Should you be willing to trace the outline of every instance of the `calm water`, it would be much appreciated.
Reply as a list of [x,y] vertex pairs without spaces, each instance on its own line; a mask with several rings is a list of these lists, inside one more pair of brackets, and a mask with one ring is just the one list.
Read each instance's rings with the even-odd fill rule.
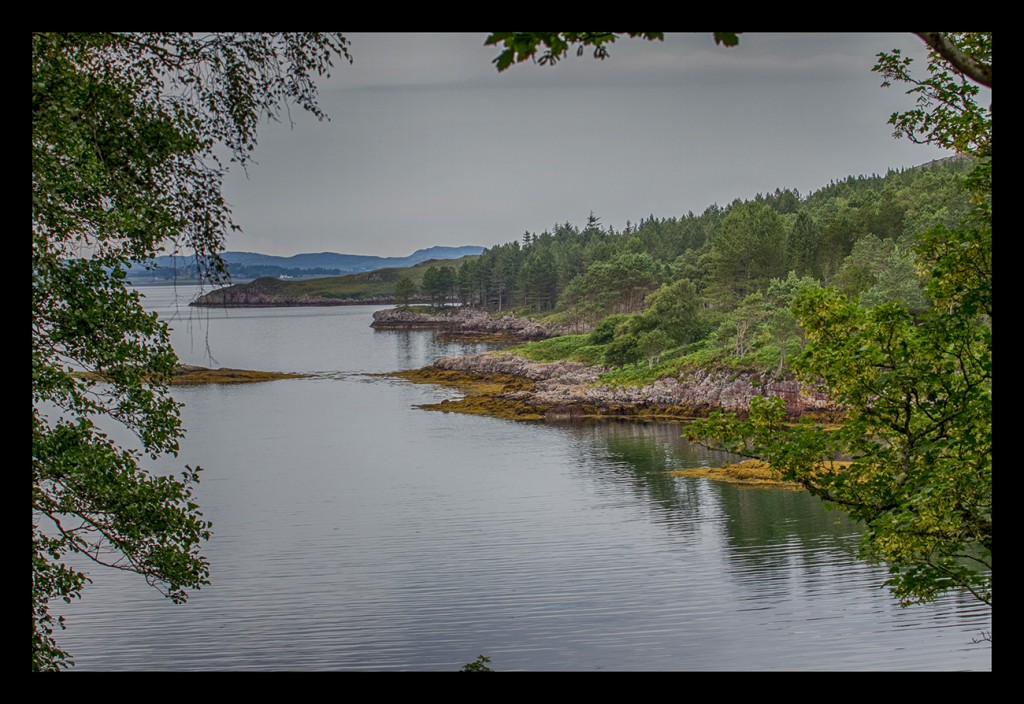
[[415,405],[444,399],[447,391],[368,374],[425,366],[439,356],[482,351],[483,345],[437,344],[431,332],[372,331],[370,306],[206,311],[175,306],[172,288],[148,287],[147,303],[173,322],[175,346],[184,363],[314,373],[313,378],[248,385],[176,388],[188,432],[179,458],[159,465],[169,471],[190,463],[205,467],[197,496],[216,533],[205,551],[212,564],[212,583],[183,606],[172,605],[134,576],[95,569],[83,599],[65,609],[69,627],[60,640],[75,655],[78,670],[300,670],[451,671],[485,653],[497,670],[990,670],[991,646],[972,642],[991,627],[990,612],[966,598],[951,597],[925,607],[899,608],[881,585],[886,573],[856,560],[857,528],[804,493],[745,489],[699,479],[672,478],[667,470],[718,463],[723,456],[684,443],[679,428],[667,425],[522,423],[418,410]]

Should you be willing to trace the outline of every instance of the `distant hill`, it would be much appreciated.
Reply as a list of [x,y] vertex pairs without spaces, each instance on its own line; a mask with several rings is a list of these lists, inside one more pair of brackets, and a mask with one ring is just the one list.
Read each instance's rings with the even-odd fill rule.
[[[331,252],[297,254],[289,257],[284,257],[247,252],[225,252],[221,255],[233,279],[252,279],[268,276],[275,277],[302,278],[336,276],[373,271],[384,268],[408,268],[429,260],[449,260],[482,253],[485,248],[477,246],[450,247],[446,246],[436,246],[421,249],[406,257],[384,257],[342,254]],[[142,283],[171,280],[186,280],[197,277],[195,258],[184,256],[161,256],[154,260],[155,268],[148,269],[140,265],[133,265],[129,272],[129,277],[133,282]]]
[[[395,288],[399,279],[408,278],[418,289],[422,284],[425,274],[432,267],[458,267],[467,260],[439,259],[434,258],[411,267],[393,267],[335,277],[321,277],[298,280],[283,280],[273,277],[262,277],[249,282],[236,284],[206,293],[189,305],[224,307],[261,307],[338,305],[372,303],[396,303]],[[419,296],[409,300],[422,303],[426,298]],[[467,255],[472,259],[480,255]]]

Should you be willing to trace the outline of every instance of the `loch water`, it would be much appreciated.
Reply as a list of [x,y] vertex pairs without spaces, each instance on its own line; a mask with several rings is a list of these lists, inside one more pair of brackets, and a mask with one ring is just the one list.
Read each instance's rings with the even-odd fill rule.
[[729,456],[685,443],[678,425],[623,422],[527,423],[422,410],[416,406],[451,397],[452,391],[375,374],[425,366],[439,357],[484,351],[487,345],[438,342],[432,331],[375,331],[369,327],[374,306],[197,310],[184,304],[194,295],[190,287],[141,287],[147,305],[171,323],[174,347],[185,364],[308,373],[310,377],[253,384],[175,387],[187,432],[178,457],[160,459],[156,469],[172,473],[187,464],[204,467],[196,496],[215,533],[204,550],[211,563],[211,582],[182,605],[171,604],[135,575],[87,567],[93,581],[78,602],[56,609],[68,619],[58,641],[75,656],[75,671],[202,670],[454,671],[483,653],[498,671],[991,671],[991,611],[965,596],[949,595],[930,605],[901,608],[882,585],[887,571],[856,559],[860,527],[803,492],[738,487],[705,479],[672,477],[670,470],[719,464]]

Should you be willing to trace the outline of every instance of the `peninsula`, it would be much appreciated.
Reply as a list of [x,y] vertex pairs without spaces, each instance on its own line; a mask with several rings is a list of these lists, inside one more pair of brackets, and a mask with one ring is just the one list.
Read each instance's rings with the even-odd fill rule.
[[[804,416],[829,421],[842,417],[842,410],[821,391],[808,388],[788,375],[777,376],[759,370],[683,368],[640,384],[617,383],[608,366],[570,360],[538,361],[528,358],[531,346],[527,345],[460,357],[442,357],[426,368],[390,374],[414,382],[447,386],[460,391],[460,397],[421,407],[431,410],[489,415],[518,420],[566,420],[590,418],[630,418],[650,420],[684,421],[720,410],[745,415],[754,397],[775,396],[783,399],[790,417]],[[490,315],[480,311],[455,309],[442,315],[394,308],[375,312],[372,326],[377,329],[436,329],[448,334],[471,335],[500,335],[504,340],[534,341],[549,340],[566,332],[564,326],[548,325],[512,315]]]

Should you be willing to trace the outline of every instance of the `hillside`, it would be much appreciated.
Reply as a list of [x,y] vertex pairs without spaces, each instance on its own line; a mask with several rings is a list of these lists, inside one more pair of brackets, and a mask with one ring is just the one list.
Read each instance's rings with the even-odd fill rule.
[[[618,230],[603,226],[594,214],[582,228],[567,222],[461,259],[430,260],[416,269],[383,268],[346,276],[287,281],[265,278],[208,295],[198,305],[265,306],[395,302],[396,285],[406,271],[413,286],[409,301],[451,302],[498,312],[513,309],[532,316],[551,316],[583,333],[613,315],[608,332],[618,343],[607,361],[618,366],[657,358],[660,352],[700,342],[741,357],[760,352],[765,359],[785,360],[800,338],[778,319],[797,289],[815,282],[870,301],[900,300],[916,315],[927,309],[923,279],[917,276],[913,250],[915,234],[936,226],[954,226],[970,208],[962,183],[971,163],[949,158],[912,169],[871,176],[849,176],[806,195],[782,188],[743,202],[738,199],[724,207],[712,203],[703,213],[657,219],[652,216]],[[664,288],[660,305],[641,315],[651,304],[647,297]],[[307,266],[331,262],[308,255],[296,262]],[[427,276],[430,265],[444,264],[439,277]],[[616,330],[630,316],[628,329]]]
[[[286,257],[247,252],[225,252],[221,255],[233,279],[255,279],[261,277],[305,278],[335,276],[374,271],[385,268],[401,268],[414,266],[427,261],[456,259],[482,253],[485,248],[477,246],[463,246],[457,247],[436,246],[421,249],[406,257],[384,257],[361,255],[341,254],[332,252],[304,253]],[[153,260],[154,267],[148,269],[140,264],[133,265],[129,271],[130,278],[137,283],[150,283],[169,280],[183,281],[196,277],[197,263],[194,258],[186,256],[161,256]]]
[[419,288],[428,269],[432,267],[456,267],[468,260],[475,259],[478,254],[455,259],[431,259],[409,267],[389,267],[367,272],[341,276],[314,278],[299,280],[283,280],[273,277],[263,277],[244,284],[237,284],[207,293],[190,305],[199,306],[248,307],[275,306],[341,305],[367,303],[394,303],[395,286],[400,279],[407,278]]

